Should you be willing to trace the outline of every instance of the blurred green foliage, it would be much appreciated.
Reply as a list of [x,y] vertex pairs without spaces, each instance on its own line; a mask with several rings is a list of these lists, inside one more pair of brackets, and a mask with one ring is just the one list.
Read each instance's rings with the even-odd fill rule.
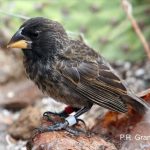
[[[146,55],[144,51],[143,47],[139,39],[132,28],[130,23],[126,15],[121,6],[121,1],[115,0],[110,1],[104,0],[81,0],[83,1],[75,0],[69,0],[71,1],[63,0],[9,0],[0,0],[0,9],[7,13],[27,16],[30,17],[41,16],[45,17],[61,22],[67,31],[78,33],[83,33],[85,38],[89,45],[101,53],[105,57],[112,60],[126,60],[137,61],[141,60],[146,59]],[[131,2],[133,6],[133,12],[134,16],[139,24],[147,40],[150,41],[150,21],[149,17],[150,13],[150,0],[132,0]],[[0,12],[0,21],[1,31],[5,28],[9,29],[11,35],[18,29],[18,27],[22,24],[23,20],[17,17],[6,15]]]

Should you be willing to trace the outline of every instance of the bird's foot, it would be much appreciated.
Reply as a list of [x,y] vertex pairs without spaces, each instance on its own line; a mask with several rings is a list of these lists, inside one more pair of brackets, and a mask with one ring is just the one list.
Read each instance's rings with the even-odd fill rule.
[[[75,126],[73,125],[78,125],[79,122],[82,122],[82,125],[83,123],[85,128],[86,126],[83,120],[79,119],[76,119],[75,116],[70,116],[64,119],[66,120],[62,122],[58,122],[51,119],[48,119],[48,121],[53,122],[53,125],[51,125],[46,127],[42,127],[36,128],[34,133],[37,134],[35,133],[40,133],[53,131],[57,131],[64,130],[72,134],[77,136],[78,135],[83,134],[87,134],[87,130],[83,130],[86,128],[82,129],[84,128],[81,128],[81,124],[80,126]],[[50,112],[50,114],[52,115],[54,114]]]
[[69,125],[67,121],[63,122],[60,122],[50,126],[46,127],[40,127],[35,129],[35,133],[41,133],[55,131],[65,130],[69,133],[73,135],[78,136],[82,133],[83,135],[84,131],[78,129],[78,128],[67,126]]

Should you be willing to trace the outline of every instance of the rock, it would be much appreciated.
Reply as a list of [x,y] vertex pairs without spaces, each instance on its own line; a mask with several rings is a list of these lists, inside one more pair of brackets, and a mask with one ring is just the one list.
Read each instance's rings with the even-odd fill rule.
[[32,107],[30,106],[28,107],[21,112],[19,118],[9,127],[8,132],[13,138],[18,139],[26,140],[30,138],[34,129],[40,125],[41,111],[36,107]]
[[125,150],[123,149],[128,148],[130,150],[135,150],[133,149],[141,150],[139,149],[144,150],[149,150],[150,148],[150,125],[149,118],[150,112],[148,112],[145,117],[144,119],[137,124],[136,125],[132,130],[129,135],[129,138],[126,139],[125,137],[125,142],[123,144],[121,148],[121,150]]
[[141,68],[135,71],[135,76],[138,77],[142,77],[145,73],[144,69]]
[[[21,56],[16,56],[19,54],[17,54],[13,51],[10,52],[12,53],[9,53],[5,51],[2,51],[0,48],[0,84],[4,84],[10,81],[10,80],[17,79],[25,75],[23,66],[22,61],[22,60]],[[17,58],[17,62],[16,60]]]
[[19,81],[11,82],[4,86],[1,86],[0,89],[0,105],[1,107],[5,107],[9,109],[20,109],[32,104],[39,99],[40,99],[44,96],[43,95],[38,89],[30,80],[26,79]]
[[117,150],[114,145],[108,142],[107,142],[100,137],[95,135],[93,135],[90,137],[84,136],[86,135],[78,136],[72,136],[69,134],[63,131],[58,131],[60,132],[48,132],[39,134],[34,137],[27,145],[27,149],[30,150],[32,149],[37,150],[55,150],[59,149],[64,150]]

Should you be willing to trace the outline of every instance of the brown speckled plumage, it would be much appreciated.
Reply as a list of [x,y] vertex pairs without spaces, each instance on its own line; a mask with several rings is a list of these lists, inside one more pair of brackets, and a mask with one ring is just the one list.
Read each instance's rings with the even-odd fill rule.
[[[39,17],[31,19],[26,22],[20,27],[22,30],[22,34],[32,40],[32,49],[23,49],[24,57],[24,64],[27,74],[31,80],[33,80],[40,89],[56,100],[69,105],[80,108],[87,106],[91,106],[93,104],[97,104],[104,107],[114,111],[123,112],[127,112],[127,104],[131,105],[140,112],[143,112],[148,105],[138,98],[126,88],[123,82],[116,74],[110,66],[105,60],[105,59],[96,52],[82,41],[74,40],[69,39],[65,31],[61,25],[57,22]],[[35,34],[37,30],[38,34]]]

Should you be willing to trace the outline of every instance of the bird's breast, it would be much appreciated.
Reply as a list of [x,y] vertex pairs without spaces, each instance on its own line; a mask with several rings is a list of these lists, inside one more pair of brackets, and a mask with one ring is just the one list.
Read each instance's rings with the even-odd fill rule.
[[53,98],[58,98],[60,94],[59,93],[60,89],[59,88],[59,84],[60,80],[59,75],[55,73],[55,71],[51,68],[46,66],[48,65],[44,64],[43,64],[40,62],[24,61],[25,70],[28,78],[29,78],[37,85],[40,90],[42,90],[42,92],[47,94]]
[[28,61],[24,61],[24,64],[26,71],[27,76],[37,85],[40,90],[41,90],[47,95],[51,97],[57,101],[67,104],[67,105],[71,105],[75,107],[80,107],[84,106],[88,104],[86,100],[83,100],[80,96],[76,94],[69,88],[63,82],[62,76],[54,69],[46,67],[41,65],[42,64],[37,63],[33,63]]

